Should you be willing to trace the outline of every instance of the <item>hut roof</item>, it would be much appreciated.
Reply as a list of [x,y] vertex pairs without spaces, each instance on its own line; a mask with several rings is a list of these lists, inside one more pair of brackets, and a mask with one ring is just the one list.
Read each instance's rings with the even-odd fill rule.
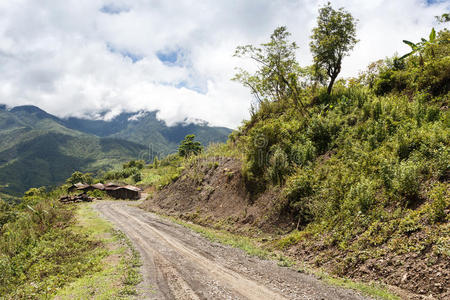
[[97,184],[93,184],[92,187],[99,190],[105,190],[105,185],[101,183],[95,183]]
[[81,183],[78,183],[74,185],[78,190],[83,190],[87,188],[90,188],[90,185]]
[[108,183],[104,185],[104,188],[108,190],[112,190],[117,188],[121,186],[118,185],[113,183]]
[[130,185],[127,185],[122,187],[123,188],[137,192],[140,192],[141,190],[141,189],[135,186]]

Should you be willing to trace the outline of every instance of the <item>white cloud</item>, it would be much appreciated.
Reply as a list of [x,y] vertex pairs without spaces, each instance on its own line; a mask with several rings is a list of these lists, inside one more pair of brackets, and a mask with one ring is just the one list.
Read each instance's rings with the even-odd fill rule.
[[[287,25],[292,37],[300,46],[298,57],[302,66],[310,63],[309,38],[319,6],[326,1],[288,0],[207,1],[81,0],[42,0],[0,1],[0,102],[10,105],[33,104],[59,116],[87,116],[99,111],[111,111],[110,116],[125,111],[133,111],[141,109],[160,110],[158,116],[170,124],[187,119],[204,119],[213,124],[236,127],[247,117],[251,97],[248,91],[230,79],[234,73],[234,68],[249,63],[232,57],[235,47],[244,44],[256,44],[266,41],[276,26]],[[395,51],[402,53],[408,50],[401,39],[417,40],[427,35],[434,24],[434,16],[442,14],[450,6],[448,1],[429,6],[426,1],[412,0],[373,0],[369,1],[341,0],[332,2],[335,7],[343,6],[359,19],[358,34],[360,41],[351,56],[344,60],[343,76],[355,75],[372,61],[392,55]],[[159,60],[157,53],[165,53],[178,59],[175,64],[166,64]]]

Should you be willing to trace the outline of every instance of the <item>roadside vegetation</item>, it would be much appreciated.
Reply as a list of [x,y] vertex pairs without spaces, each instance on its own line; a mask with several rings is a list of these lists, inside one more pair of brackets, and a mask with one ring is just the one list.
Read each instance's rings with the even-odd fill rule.
[[33,188],[28,191],[18,205],[0,201],[0,274],[0,299],[43,299],[52,298],[57,294],[59,299],[83,299],[95,297],[99,299],[111,299],[112,296],[121,298],[136,294],[135,287],[140,280],[138,269],[139,263],[139,256],[121,233],[112,231],[111,225],[101,219],[86,205],[62,205],[57,200],[65,191],[60,187],[48,193],[44,188]]

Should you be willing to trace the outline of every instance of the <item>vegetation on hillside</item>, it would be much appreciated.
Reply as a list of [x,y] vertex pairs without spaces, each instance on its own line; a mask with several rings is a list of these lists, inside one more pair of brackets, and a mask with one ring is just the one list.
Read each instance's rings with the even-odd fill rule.
[[[241,69],[234,79],[248,87],[255,99],[250,119],[231,135],[227,144],[222,146],[217,154],[242,158],[246,189],[254,199],[276,190],[278,205],[268,208],[267,216],[275,214],[287,218],[295,217],[290,234],[271,242],[266,246],[281,249],[295,249],[294,253],[317,266],[325,266],[335,274],[383,280],[418,293],[446,294],[445,282],[437,275],[421,276],[426,272],[448,271],[450,254],[449,198],[450,150],[450,118],[448,110],[450,91],[450,33],[446,28],[438,32],[432,29],[429,36],[418,43],[408,42],[413,51],[401,57],[396,56],[377,61],[355,78],[341,79],[332,84],[335,73],[324,69],[324,63],[318,58],[313,66],[302,67],[295,59],[296,44],[291,42],[286,27],[280,27],[275,30],[268,42],[259,46],[248,45],[237,48],[236,56],[251,58],[258,66],[255,74]],[[345,26],[349,31],[348,43],[341,54],[330,58],[335,64],[346,63],[340,60],[356,41],[352,20],[343,10],[335,11],[327,5],[324,9],[342,13],[342,18],[349,18]],[[192,157],[176,164],[182,169],[192,167]],[[410,275],[396,274],[410,268],[415,268],[413,281]],[[402,266],[405,260],[412,266]]]

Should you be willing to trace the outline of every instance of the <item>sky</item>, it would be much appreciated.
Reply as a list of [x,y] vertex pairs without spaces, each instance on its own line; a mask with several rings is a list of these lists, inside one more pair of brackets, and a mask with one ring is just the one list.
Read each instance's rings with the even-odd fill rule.
[[[2,0],[0,4],[0,102],[9,106],[34,105],[60,117],[111,118],[120,113],[142,110],[158,110],[158,117],[169,125],[188,120],[205,120],[212,125],[236,128],[248,117],[252,97],[249,91],[238,83],[230,80],[236,72],[236,67],[255,68],[250,61],[232,56],[237,45],[265,43],[276,27],[285,25],[292,34],[291,39],[300,46],[296,56],[302,67],[311,64],[312,58],[309,49],[311,30],[315,26],[318,9],[327,1],[287,0],[54,0]],[[345,77],[355,76],[371,62],[397,53],[402,54],[409,50],[402,40],[419,41],[421,37],[427,37],[432,27],[442,28],[433,17],[449,11],[450,0],[339,0],[330,2],[335,8],[343,7],[358,19],[357,36],[360,41],[349,56],[344,59],[341,75]]]

